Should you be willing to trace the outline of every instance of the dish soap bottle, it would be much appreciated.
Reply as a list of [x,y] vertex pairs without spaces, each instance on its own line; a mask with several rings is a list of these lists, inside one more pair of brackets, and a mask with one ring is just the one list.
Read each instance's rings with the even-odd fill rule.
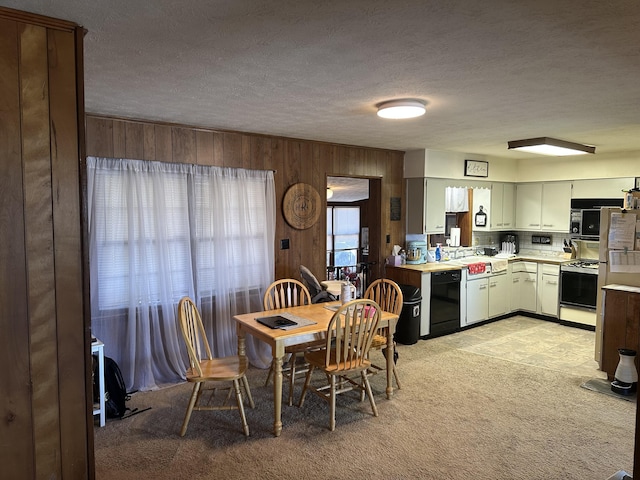
[[435,258],[436,262],[442,261],[441,260],[441,244],[439,243],[436,244],[435,254]]

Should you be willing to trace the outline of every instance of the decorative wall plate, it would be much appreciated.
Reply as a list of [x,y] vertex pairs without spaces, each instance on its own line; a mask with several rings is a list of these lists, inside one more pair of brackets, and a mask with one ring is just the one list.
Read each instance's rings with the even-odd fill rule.
[[319,194],[311,185],[303,183],[298,183],[291,186],[286,192],[283,199],[283,214],[288,224],[297,229],[305,229],[314,225],[319,219],[321,212],[321,199]]

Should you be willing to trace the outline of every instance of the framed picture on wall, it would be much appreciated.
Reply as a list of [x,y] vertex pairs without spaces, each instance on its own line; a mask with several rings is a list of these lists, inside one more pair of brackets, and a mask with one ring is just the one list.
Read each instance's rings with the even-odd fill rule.
[[464,176],[483,177],[488,177],[488,161],[469,160],[465,160],[465,169]]

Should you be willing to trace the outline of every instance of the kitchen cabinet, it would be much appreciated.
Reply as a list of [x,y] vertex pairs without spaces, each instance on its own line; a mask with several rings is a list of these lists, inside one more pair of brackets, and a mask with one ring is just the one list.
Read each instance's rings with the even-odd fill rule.
[[513,268],[511,288],[511,297],[512,301],[511,306],[511,311],[523,310],[537,313],[537,263],[523,261],[513,263]]
[[609,178],[595,179],[573,180],[572,198],[620,198],[622,191],[632,189],[635,185],[635,177],[625,177],[621,178]]
[[509,313],[510,309],[508,275],[506,273],[493,275],[488,280],[489,299],[488,308],[488,317],[492,318]]
[[535,183],[517,184],[516,189],[516,229],[520,230],[557,232],[568,233],[570,225],[570,217],[569,213],[571,201],[571,182],[551,182],[549,183]]
[[491,228],[492,211],[491,200],[492,197],[490,188],[482,187],[477,187],[472,189],[471,221],[472,225],[472,231],[476,232],[481,231],[489,231]]
[[553,182],[553,183],[543,183],[542,196],[541,221],[542,225],[541,230],[566,233],[570,232],[570,215],[569,213],[571,205],[571,182]]
[[489,278],[485,277],[486,278],[472,279],[467,279],[466,284],[466,306],[467,304],[465,325],[469,325],[489,319]]
[[541,183],[528,183],[526,184],[518,184],[516,187],[516,228],[519,230],[540,230],[541,226],[542,185]]
[[491,206],[490,210],[491,214],[490,219],[490,230],[496,231],[513,229],[515,225],[515,184],[511,183],[493,183],[491,187]]
[[551,316],[558,318],[559,306],[559,265],[543,264],[539,270],[538,289],[540,296],[539,302],[540,310],[538,313]]
[[[607,373],[607,377],[610,381],[614,379],[615,371],[619,362],[618,348],[628,348],[640,353],[640,336],[638,332],[640,328],[640,288],[636,287],[613,284],[602,287],[604,293],[603,316],[603,330],[602,353],[600,365],[601,370]],[[636,369],[640,370],[638,366],[638,358],[636,355]]]
[[448,181],[444,179],[428,178],[408,178],[406,183],[407,199],[407,234],[441,234],[445,233],[445,189]]

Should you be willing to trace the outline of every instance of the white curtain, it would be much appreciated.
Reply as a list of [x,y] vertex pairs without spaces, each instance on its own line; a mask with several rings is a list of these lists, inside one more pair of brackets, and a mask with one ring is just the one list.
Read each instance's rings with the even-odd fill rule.
[[465,187],[446,187],[445,192],[445,212],[466,212],[469,210],[468,197],[468,189]]
[[[105,354],[115,359],[121,369],[128,389],[148,390],[183,379],[188,361],[177,321],[177,302],[185,295],[192,297],[200,309],[214,356],[231,355],[237,353],[237,338],[233,314],[262,310],[262,294],[274,278],[275,195],[273,172],[140,161],[89,157],[87,161],[91,292],[92,334],[105,343]],[[269,366],[271,358],[269,347],[248,336],[247,354],[251,363],[261,368]]]

